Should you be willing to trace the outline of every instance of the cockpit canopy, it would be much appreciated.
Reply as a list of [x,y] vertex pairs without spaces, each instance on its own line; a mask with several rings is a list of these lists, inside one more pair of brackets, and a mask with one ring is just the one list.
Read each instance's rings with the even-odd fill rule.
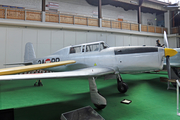
[[99,41],[101,42],[96,42],[83,44],[72,46],[70,47],[69,54],[79,53],[90,52],[100,51],[109,47],[104,41]]

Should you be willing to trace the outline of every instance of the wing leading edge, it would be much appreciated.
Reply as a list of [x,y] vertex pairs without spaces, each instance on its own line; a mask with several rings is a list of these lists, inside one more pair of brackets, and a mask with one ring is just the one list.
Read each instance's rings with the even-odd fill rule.
[[53,67],[64,65],[71,64],[75,63],[77,61],[71,60],[67,60],[69,61],[65,61],[50,63],[40,64],[25,66],[16,67],[8,68],[0,69],[0,76],[3,75],[17,74],[18,73],[30,71],[35,70],[48,68]]
[[46,79],[57,78],[61,78],[78,77],[91,77],[91,76],[93,77],[100,76],[113,73],[115,72],[114,70],[110,68],[98,67],[89,67],[91,68],[86,68],[78,70],[65,72],[61,72],[47,73],[35,74],[31,74],[15,75],[8,75],[0,76],[0,80],[20,80],[37,79]]

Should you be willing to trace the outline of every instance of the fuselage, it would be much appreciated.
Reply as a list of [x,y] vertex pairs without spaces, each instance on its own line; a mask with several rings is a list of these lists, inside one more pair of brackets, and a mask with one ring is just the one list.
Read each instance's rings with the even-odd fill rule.
[[74,64],[66,65],[57,67],[49,68],[45,70],[52,71],[67,71],[85,68],[98,66],[99,67],[106,67],[111,68],[120,73],[142,72],[147,71],[151,71],[158,70],[162,69],[163,65],[164,53],[164,49],[160,47],[135,46],[117,47],[107,47],[104,42],[100,42],[88,43],[79,45],[71,46],[62,49],[58,51],[51,55],[47,56],[46,57],[37,59],[33,61],[33,64],[39,64],[47,62],[55,62],[69,60],[74,60],[77,62]]

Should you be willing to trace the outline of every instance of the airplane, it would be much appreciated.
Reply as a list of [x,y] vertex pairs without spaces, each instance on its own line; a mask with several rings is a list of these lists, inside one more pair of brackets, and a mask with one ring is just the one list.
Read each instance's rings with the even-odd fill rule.
[[8,75],[0,76],[0,80],[15,80],[38,79],[52,79],[56,78],[77,77],[87,77],[89,81],[89,85],[91,100],[94,105],[99,109],[103,109],[106,107],[107,103],[106,99],[101,95],[99,93],[95,81],[97,77],[102,76],[106,79],[117,78],[117,88],[119,92],[124,93],[128,91],[128,85],[122,80],[121,74],[126,73],[136,73],[152,71],[161,70],[163,67],[163,61],[165,56],[167,58],[167,62],[169,65],[169,57],[173,56],[178,52],[173,49],[151,46],[128,46],[114,47],[110,47],[103,41],[99,41],[97,42],[87,43],[65,47],[50,55],[42,58],[36,58],[36,57],[32,43],[27,43],[25,47],[24,63],[16,63],[14,64],[35,65],[46,63],[48,64],[61,61],[74,60],[76,63],[69,64],[61,66],[47,68],[44,70],[53,71],[55,72],[51,73],[46,73],[38,74],[30,75],[32,74],[18,75]]

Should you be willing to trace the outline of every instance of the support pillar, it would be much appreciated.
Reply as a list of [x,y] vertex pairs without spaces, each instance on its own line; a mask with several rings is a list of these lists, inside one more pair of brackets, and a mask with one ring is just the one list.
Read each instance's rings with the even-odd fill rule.
[[102,27],[102,0],[99,0],[98,7],[98,26],[101,27]]
[[42,0],[42,19],[41,17],[42,22],[45,22],[45,0]]
[[139,30],[141,33],[141,29],[142,19],[141,10],[141,6],[143,2],[143,0],[139,0],[138,13],[138,18]]

